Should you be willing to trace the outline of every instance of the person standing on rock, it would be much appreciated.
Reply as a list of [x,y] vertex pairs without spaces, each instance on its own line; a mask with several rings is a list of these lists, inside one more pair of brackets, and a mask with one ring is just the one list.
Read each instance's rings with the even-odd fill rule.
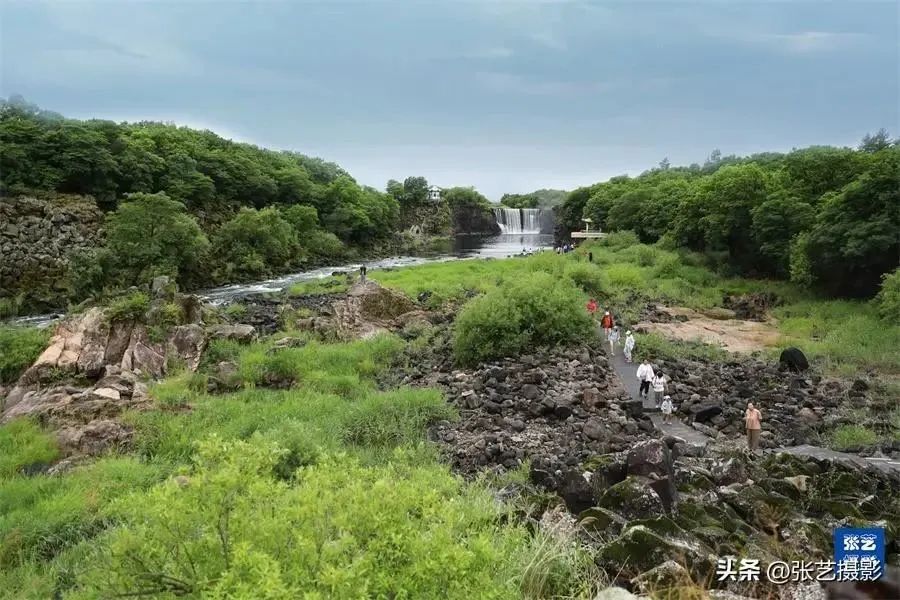
[[658,371],[654,376],[651,382],[653,388],[656,407],[659,409],[664,395],[667,390],[667,381],[664,373]]
[[610,355],[613,356],[615,355],[615,346],[618,342],[620,338],[619,328],[616,325],[609,333],[608,339],[610,346]]
[[649,392],[651,381],[653,380],[654,376],[653,368],[649,363],[648,359],[644,359],[637,370],[637,377],[640,382],[639,394],[642,398],[646,398]]
[[614,323],[613,318],[608,309],[601,320],[601,326],[604,330],[605,337],[608,341]]
[[663,423],[671,423],[671,418],[674,408],[671,397],[670,395],[665,395],[660,406],[660,409],[663,415]]
[[635,346],[635,338],[630,330],[626,331],[626,335],[623,352],[627,363],[632,363],[632,358],[633,350]]
[[757,451],[759,444],[759,440],[761,429],[761,412],[756,408],[752,402],[748,402],[747,409],[745,415],[745,424],[747,432],[748,448],[752,451]]
[[360,270],[360,282],[362,283],[366,283],[367,269],[366,265],[361,265]]

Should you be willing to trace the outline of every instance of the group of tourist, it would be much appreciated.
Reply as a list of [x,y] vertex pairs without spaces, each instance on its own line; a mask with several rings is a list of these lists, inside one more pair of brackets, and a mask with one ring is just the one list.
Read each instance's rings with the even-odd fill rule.
[[554,246],[554,251],[558,254],[565,254],[573,251],[577,248],[575,243],[563,243],[562,245],[558,245]]
[[[656,409],[663,413],[663,423],[671,423],[675,408],[672,398],[668,393],[669,387],[669,379],[661,370],[655,371],[649,360],[645,358],[637,368],[636,375],[640,383],[639,392],[640,399],[647,399],[652,388]],[[745,413],[745,425],[748,448],[752,451],[758,450],[761,427],[761,412],[750,402]],[[610,355],[614,357],[616,345],[620,342],[621,335],[610,310],[605,310],[600,320],[600,324],[606,340],[610,346]],[[623,346],[623,352],[626,362],[631,363],[635,346],[635,339],[631,331],[627,329]],[[587,310],[593,319],[600,308],[596,299],[592,298],[587,302]]]

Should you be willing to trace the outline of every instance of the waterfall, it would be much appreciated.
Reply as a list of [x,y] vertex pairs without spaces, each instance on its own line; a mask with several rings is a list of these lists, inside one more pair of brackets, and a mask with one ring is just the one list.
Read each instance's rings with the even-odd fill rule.
[[493,208],[496,221],[500,228],[502,234],[537,234],[541,233],[542,225],[542,216],[543,210],[531,208],[522,209],[508,208]]

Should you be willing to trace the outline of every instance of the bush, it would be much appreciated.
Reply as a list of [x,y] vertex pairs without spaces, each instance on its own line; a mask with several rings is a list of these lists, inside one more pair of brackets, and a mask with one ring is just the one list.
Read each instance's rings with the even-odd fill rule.
[[316,464],[299,469],[295,486],[271,476],[286,450],[264,440],[232,441],[212,438],[200,443],[195,468],[182,482],[168,481],[115,503],[108,515],[121,524],[101,540],[90,567],[78,574],[80,591],[87,597],[134,593],[147,589],[148,582],[161,581],[170,593],[219,598],[355,598],[359,597],[460,598],[513,597],[517,586],[512,568],[528,537],[523,527],[497,525],[501,512],[488,492],[467,486],[441,465],[413,467],[401,452],[385,465],[367,468],[345,456],[322,458]]
[[0,326],[0,383],[14,382],[24,370],[34,362],[44,349],[49,338],[49,331],[40,329],[14,326]]
[[590,295],[597,295],[601,294],[606,286],[602,270],[593,264],[576,262],[566,266],[565,271],[565,275],[573,281],[581,290]]
[[832,431],[829,437],[829,443],[830,447],[836,450],[841,450],[869,446],[878,443],[879,439],[877,434],[868,428],[858,425],[846,425],[837,428]]
[[586,339],[593,334],[592,321],[584,307],[584,296],[572,285],[568,285],[546,273],[531,273],[473,300],[463,308],[456,322],[453,341],[456,358],[462,364],[473,364],[487,360],[515,355],[538,346],[574,342]]
[[632,246],[640,244],[640,240],[636,233],[627,229],[626,231],[621,231],[609,233],[602,241],[603,245],[613,250],[620,250]]
[[143,320],[150,307],[150,300],[147,294],[142,292],[134,292],[127,295],[117,298],[109,304],[106,310],[106,315],[110,322],[133,321]]
[[896,269],[892,273],[884,275],[879,293],[876,297],[876,303],[878,310],[879,316],[886,321],[900,324],[900,269]]

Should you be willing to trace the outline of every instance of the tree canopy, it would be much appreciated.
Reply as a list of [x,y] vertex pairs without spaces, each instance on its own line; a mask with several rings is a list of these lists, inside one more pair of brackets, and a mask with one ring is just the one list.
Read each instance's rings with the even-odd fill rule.
[[661,241],[705,253],[730,272],[755,276],[791,278],[820,287],[833,295],[861,297],[875,294],[883,274],[894,270],[900,262],[900,149],[884,130],[864,138],[858,149],[814,146],[785,154],[767,153],[742,158],[713,151],[703,166],[673,167],[666,161],[636,177],[621,176],[570,192],[557,211],[557,232],[563,236],[582,227],[581,219],[587,217],[607,231],[633,230],[643,243]]

